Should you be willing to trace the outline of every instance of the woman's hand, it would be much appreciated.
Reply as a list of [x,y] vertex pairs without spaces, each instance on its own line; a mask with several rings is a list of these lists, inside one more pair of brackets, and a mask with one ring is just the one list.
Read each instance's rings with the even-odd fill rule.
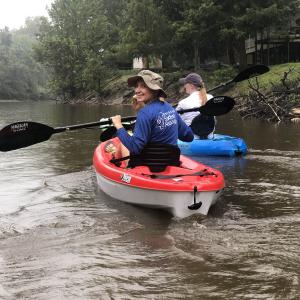
[[145,103],[143,102],[139,102],[138,103],[137,98],[135,94],[132,99],[132,106],[135,111],[138,111],[145,106]]
[[120,115],[116,115],[116,116],[111,117],[112,122],[116,129],[119,129],[123,127],[121,120],[121,116]]

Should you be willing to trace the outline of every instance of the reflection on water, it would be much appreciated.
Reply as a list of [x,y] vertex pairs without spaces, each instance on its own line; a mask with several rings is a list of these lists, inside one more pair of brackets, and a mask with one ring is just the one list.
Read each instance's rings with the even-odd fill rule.
[[[298,299],[300,295],[299,285],[300,249],[300,163],[299,126],[275,126],[252,121],[243,122],[231,114],[219,119],[218,130],[222,133],[243,137],[250,149],[248,156],[233,158],[210,157],[194,158],[223,171],[226,181],[226,188],[219,202],[211,210],[207,217],[195,216],[181,220],[172,218],[164,212],[140,208],[123,203],[107,196],[97,188],[92,162],[93,151],[98,142],[100,132],[96,129],[82,130],[54,135],[49,141],[28,148],[0,154],[1,175],[0,182],[0,299]],[[107,106],[101,107],[74,106],[51,103],[6,103],[1,103],[0,122],[2,126],[23,119],[36,121],[55,126],[90,122],[118,113],[133,115],[129,108]]]

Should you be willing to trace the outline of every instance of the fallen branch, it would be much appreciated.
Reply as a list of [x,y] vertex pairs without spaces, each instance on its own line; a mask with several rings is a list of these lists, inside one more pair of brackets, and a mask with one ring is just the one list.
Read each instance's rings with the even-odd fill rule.
[[300,78],[289,80],[289,76],[294,70],[290,68],[288,71],[284,72],[278,84],[271,83],[272,89],[265,92],[261,87],[257,77],[256,76],[255,81],[251,80],[248,81],[250,92],[246,95],[239,95],[241,105],[237,106],[236,107],[243,119],[255,117],[261,119],[279,122],[286,120],[290,121],[295,115],[291,114],[291,110],[296,107],[299,107],[300,101]]

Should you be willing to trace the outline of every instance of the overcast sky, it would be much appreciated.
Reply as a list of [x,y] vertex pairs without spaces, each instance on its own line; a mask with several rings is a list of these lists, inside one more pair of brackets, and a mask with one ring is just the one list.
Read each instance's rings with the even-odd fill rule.
[[0,0],[0,29],[3,29],[6,25],[10,30],[17,29],[23,25],[24,25],[26,17],[43,16],[48,16],[47,13],[46,6],[50,7],[50,4],[55,0]]

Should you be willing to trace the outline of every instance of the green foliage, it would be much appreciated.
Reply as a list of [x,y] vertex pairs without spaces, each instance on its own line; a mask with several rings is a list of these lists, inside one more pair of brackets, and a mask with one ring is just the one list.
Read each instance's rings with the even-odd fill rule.
[[[245,38],[265,32],[272,27],[275,31],[279,27],[287,26],[289,19],[299,10],[300,0],[269,0],[263,1],[255,0],[101,0],[56,0],[52,5],[49,11],[50,19],[41,18],[38,28],[28,20],[26,26],[27,34],[38,35],[38,42],[35,46],[35,58],[45,66],[51,76],[51,87],[56,93],[65,97],[78,97],[83,93],[92,91],[98,93],[102,92],[108,79],[118,72],[118,69],[131,64],[133,58],[141,57],[148,62],[153,58],[162,58],[165,70],[173,68],[182,69],[186,68],[198,70],[204,62],[218,59],[233,65],[239,61],[241,67],[246,65]],[[11,41],[9,35],[2,34],[3,46],[8,48]],[[234,70],[221,69],[217,77],[230,76]],[[7,51],[3,50],[0,54],[3,63],[10,58]]]
[[214,82],[225,82],[230,80],[235,77],[238,72],[235,67],[230,66],[226,66],[228,67],[221,67],[221,68],[214,71],[213,73],[213,77],[211,77],[211,80]]
[[103,1],[91,0],[93,1],[69,0],[57,0],[52,6],[49,13],[52,22],[48,22],[45,18],[41,28],[41,33],[39,37],[39,44],[36,48],[36,53],[38,60],[52,69],[53,74],[52,85],[54,89],[65,97],[74,97],[84,91],[89,90],[101,91],[101,83],[111,72],[114,67],[111,59],[111,52],[112,50],[110,37],[117,34],[114,27],[110,23],[106,14],[110,11],[105,9]]
[[157,56],[159,57],[169,52],[169,42],[168,38],[170,34],[170,29],[167,18],[163,14],[162,8],[156,5],[155,1],[143,0],[129,0],[126,7],[127,13],[125,17],[126,23],[126,27],[121,30],[121,45],[120,49],[127,53],[131,58],[138,57],[150,58],[152,56]]
[[[262,90],[267,91],[273,90],[275,85],[278,89],[278,85],[281,81],[285,73],[288,73],[287,80],[289,82],[299,82],[300,78],[300,63],[286,63],[288,64],[283,64],[272,66],[270,67],[270,71],[264,74],[259,76],[259,86]],[[232,90],[233,93],[238,94],[244,94],[244,91],[249,91],[249,82],[255,85],[256,81],[255,77],[248,80],[244,81],[237,84]]]
[[0,31],[0,99],[35,99],[48,98],[48,92],[46,88],[46,85],[48,78],[46,71],[39,63],[34,60],[33,47],[36,42],[36,40],[33,28],[37,29],[39,25],[39,18],[28,19],[24,27],[19,30],[11,32],[6,28]]

